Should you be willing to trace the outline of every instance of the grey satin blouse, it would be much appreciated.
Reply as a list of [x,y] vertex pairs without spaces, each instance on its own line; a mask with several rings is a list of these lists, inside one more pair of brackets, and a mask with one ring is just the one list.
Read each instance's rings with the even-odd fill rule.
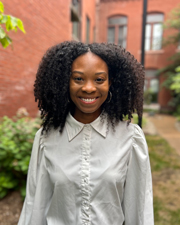
[[83,124],[77,121],[69,114],[62,134],[57,130],[52,129],[48,135],[41,135],[41,129],[36,133],[28,173],[26,197],[18,225],[125,225],[154,225],[153,213],[152,184],[151,173],[147,146],[144,135],[141,129],[138,125],[130,124],[127,127],[127,122],[119,122],[115,127],[115,133],[108,123],[107,119],[101,120],[101,116],[89,124]]

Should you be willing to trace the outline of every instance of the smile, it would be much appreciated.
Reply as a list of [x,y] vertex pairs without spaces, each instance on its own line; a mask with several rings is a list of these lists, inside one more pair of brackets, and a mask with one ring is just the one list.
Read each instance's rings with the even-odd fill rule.
[[80,98],[80,99],[82,102],[90,104],[90,103],[94,103],[98,98],[91,98],[93,99],[87,98],[89,99],[85,98]]

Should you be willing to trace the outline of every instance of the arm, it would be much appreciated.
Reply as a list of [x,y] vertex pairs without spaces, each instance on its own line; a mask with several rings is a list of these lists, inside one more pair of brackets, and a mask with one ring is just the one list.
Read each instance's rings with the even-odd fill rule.
[[45,225],[46,223],[46,216],[49,205],[52,192],[48,174],[47,171],[45,163],[44,151],[44,147],[41,138],[41,128],[36,134],[33,145],[31,157],[29,166],[28,173],[26,188],[26,196],[21,214],[18,225]]
[[125,218],[125,225],[154,225],[153,208],[152,185],[152,181],[148,150],[148,149],[144,135],[140,127],[135,124],[135,130],[133,140],[133,145],[130,154],[128,169],[124,192],[123,207]]

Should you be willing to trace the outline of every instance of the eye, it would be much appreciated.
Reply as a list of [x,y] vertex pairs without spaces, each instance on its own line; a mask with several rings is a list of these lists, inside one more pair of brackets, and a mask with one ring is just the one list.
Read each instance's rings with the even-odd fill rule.
[[84,80],[80,77],[76,77],[72,79],[76,80],[74,81],[79,81],[77,82]]
[[97,77],[96,82],[101,83],[105,82],[104,81],[104,79],[102,78],[98,78]]

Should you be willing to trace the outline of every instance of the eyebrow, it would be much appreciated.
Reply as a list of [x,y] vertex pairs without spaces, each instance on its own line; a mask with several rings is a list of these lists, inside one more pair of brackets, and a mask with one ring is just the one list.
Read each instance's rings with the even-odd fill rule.
[[[107,73],[105,72],[98,72],[94,74],[96,75],[103,74],[107,75]],[[85,74],[82,72],[78,71],[74,71],[71,73],[76,73]]]
[[82,72],[78,71],[74,71],[71,73],[76,73],[85,74]]

